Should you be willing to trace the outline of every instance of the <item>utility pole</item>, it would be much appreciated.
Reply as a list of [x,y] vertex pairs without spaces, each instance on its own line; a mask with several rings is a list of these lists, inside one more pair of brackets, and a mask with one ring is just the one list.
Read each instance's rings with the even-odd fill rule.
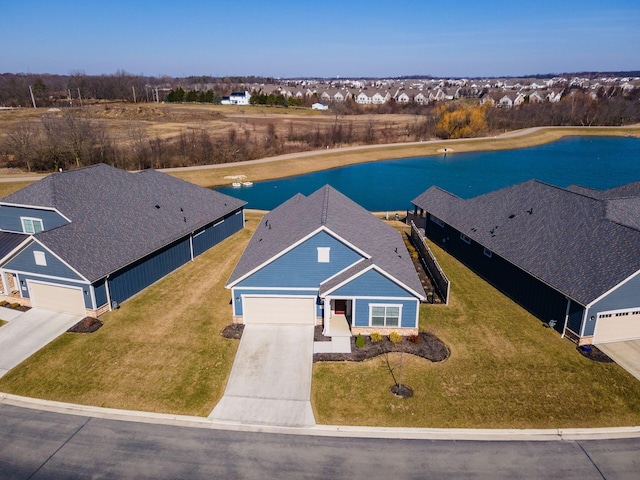
[[31,85],[30,84],[29,88],[32,101],[33,105],[34,110],[35,109],[37,108],[34,96]]

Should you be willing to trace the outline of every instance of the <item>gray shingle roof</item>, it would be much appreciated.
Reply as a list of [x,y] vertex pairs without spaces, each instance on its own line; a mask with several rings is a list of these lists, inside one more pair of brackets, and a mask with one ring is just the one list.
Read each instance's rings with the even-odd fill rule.
[[583,305],[588,304],[636,272],[640,270],[640,197],[617,198],[621,195],[639,192],[640,182],[605,191],[598,191],[581,187],[561,188],[533,180],[466,200],[433,186],[412,201],[415,205],[436,216],[477,242]]
[[4,198],[2,202],[55,208],[71,220],[70,224],[37,234],[38,239],[90,281],[94,281],[125,266],[211,222],[243,206],[246,202],[190,183],[153,170],[131,173],[102,164],[50,175],[39,181]]
[[[369,259],[354,266],[341,275],[340,279],[348,278],[370,265],[374,264],[422,296],[424,291],[400,234],[394,229],[330,186],[326,185],[307,197],[301,194],[296,195],[265,215],[231,275],[227,285],[230,286],[244,276],[316,230],[323,226],[364,253]],[[323,286],[321,293],[337,283],[337,279]]]
[[4,258],[7,255],[11,252],[29,237],[27,234],[23,234],[7,232],[0,232],[0,259]]

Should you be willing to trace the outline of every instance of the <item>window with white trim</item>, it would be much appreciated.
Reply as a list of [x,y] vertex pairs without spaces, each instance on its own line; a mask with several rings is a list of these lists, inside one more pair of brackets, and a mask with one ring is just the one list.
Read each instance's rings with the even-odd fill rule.
[[472,243],[471,242],[470,238],[466,235],[464,233],[460,233],[460,239],[464,242],[468,244]]
[[401,305],[379,305],[371,304],[370,306],[369,325],[373,327],[400,327]]
[[318,259],[318,263],[330,263],[330,247],[317,247]]
[[33,218],[21,217],[23,232],[29,234],[39,233],[39,232],[43,231],[43,223],[41,219]]
[[47,266],[46,256],[44,251],[34,251],[33,254],[34,254],[34,258],[36,265],[43,266]]
[[483,251],[484,255],[491,259],[492,256],[492,251],[488,249],[485,247]]

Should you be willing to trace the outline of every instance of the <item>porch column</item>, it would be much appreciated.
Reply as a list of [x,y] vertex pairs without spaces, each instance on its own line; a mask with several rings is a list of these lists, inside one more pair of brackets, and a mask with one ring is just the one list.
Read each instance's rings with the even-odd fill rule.
[[324,301],[324,307],[323,330],[323,336],[330,336],[330,329],[331,307],[331,298],[327,297]]

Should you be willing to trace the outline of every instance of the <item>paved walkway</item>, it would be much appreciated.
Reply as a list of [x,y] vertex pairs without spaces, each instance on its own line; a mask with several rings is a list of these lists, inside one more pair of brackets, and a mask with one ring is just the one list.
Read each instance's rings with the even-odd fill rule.
[[597,348],[599,349],[607,355],[619,365],[640,381],[640,340],[628,340],[630,341],[619,342],[615,342],[600,344],[596,344]]
[[8,323],[0,328],[0,377],[59,336],[82,319],[82,316],[42,309],[34,308],[11,319]]
[[314,327],[302,325],[283,325],[246,325],[244,329],[228,383],[223,397],[209,416],[211,420],[230,423],[271,425],[291,427],[306,427],[315,425],[310,399],[312,372]]

